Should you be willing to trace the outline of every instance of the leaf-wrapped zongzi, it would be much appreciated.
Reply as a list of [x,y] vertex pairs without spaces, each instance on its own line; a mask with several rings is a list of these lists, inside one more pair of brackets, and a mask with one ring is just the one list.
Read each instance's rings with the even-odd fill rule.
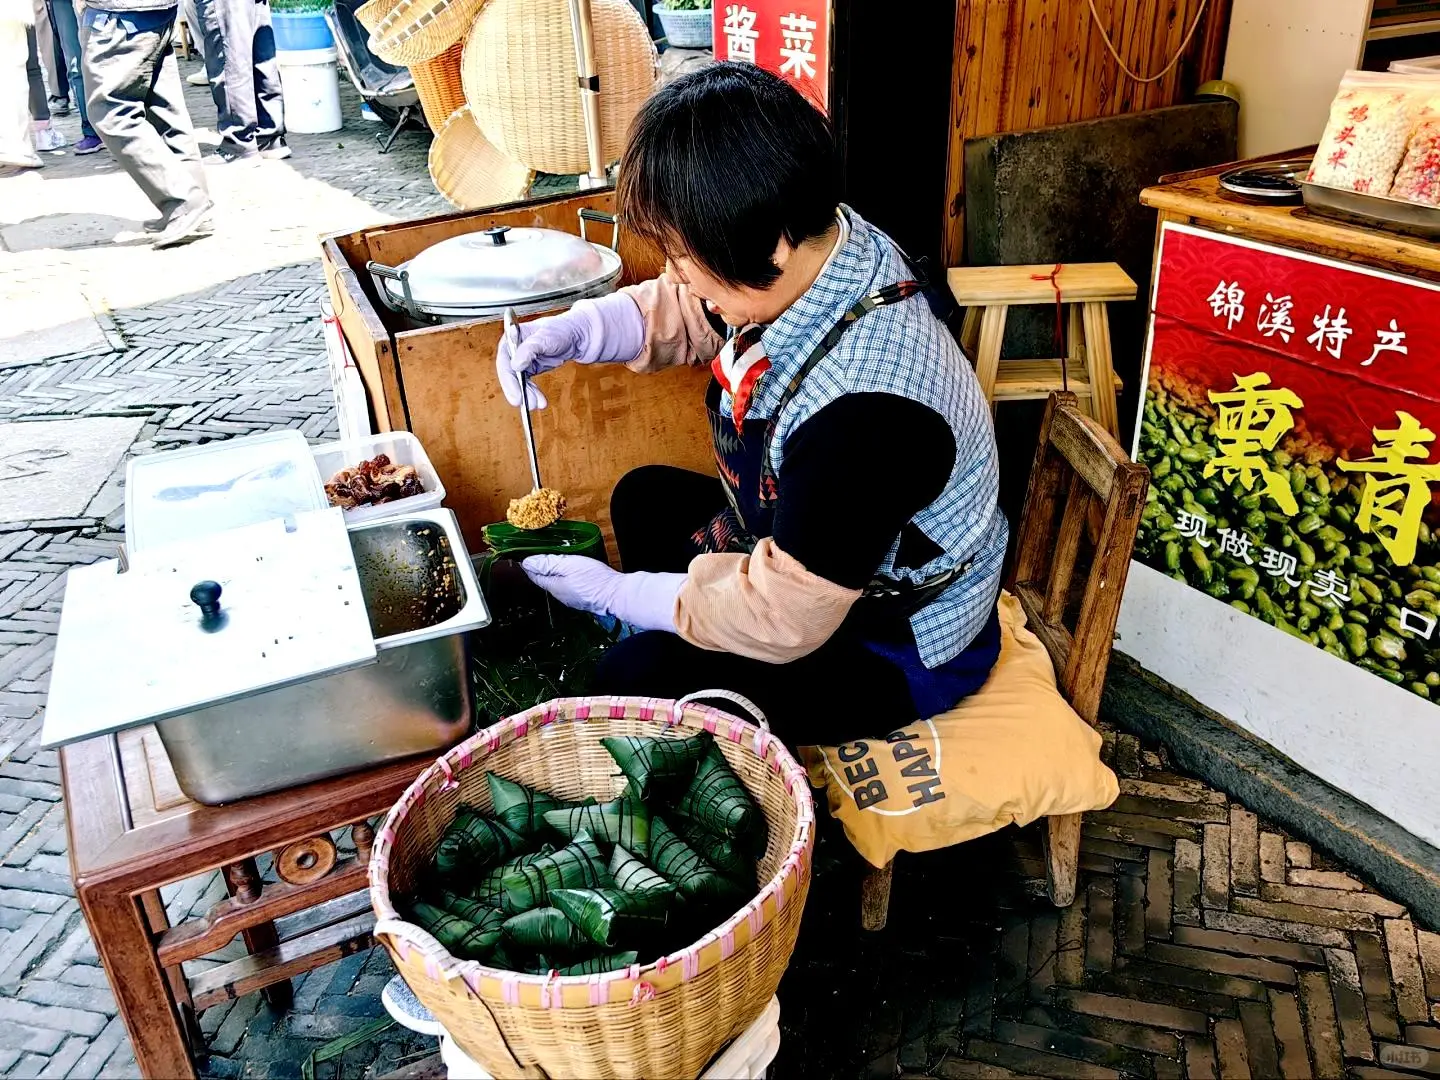
[[713,740],[711,733],[703,731],[693,736],[679,739],[636,736],[605,737],[600,740],[630,782],[629,791],[642,800],[679,797],[693,778],[699,762]]
[[556,970],[556,974],[562,976],[576,976],[596,974],[622,969],[635,963],[639,954],[633,950],[599,955]]
[[603,947],[614,947],[623,942],[633,942],[640,934],[664,928],[674,897],[674,888],[654,889],[644,892],[626,892],[616,889],[553,889],[549,898],[592,942]]
[[435,868],[443,878],[464,874],[475,876],[493,864],[510,856],[525,846],[524,838],[508,826],[485,817],[472,808],[461,807],[454,821],[446,831],[436,851]]
[[605,859],[598,845],[588,834],[582,833],[566,847],[521,866],[516,866],[501,878],[501,908],[508,914],[515,914],[545,905],[549,891],[558,888],[587,888],[610,884],[610,878]]
[[556,849],[552,844],[544,843],[534,852],[518,856],[487,871],[472,891],[472,895],[490,905],[499,908],[502,904],[504,875],[517,868],[529,865],[548,855],[552,854]]
[[675,831],[709,863],[729,876],[753,884],[756,878],[756,860],[752,858],[747,847],[713,832],[691,819],[676,814],[673,819]]
[[764,851],[766,831],[765,816],[739,777],[730,766],[718,746],[712,742],[701,760],[694,778],[675,808],[678,814],[691,819],[711,832],[725,837],[744,841],[754,851]]
[[543,816],[546,812],[563,807],[566,803],[551,795],[533,789],[487,771],[486,778],[492,802],[494,818],[516,832],[527,836],[538,832],[544,825]]
[[468,921],[424,902],[415,902],[411,912],[413,919],[451,953],[460,959],[479,960],[484,959],[501,937],[504,915],[490,908],[481,923]]
[[522,948],[552,950],[556,952],[571,953],[589,946],[589,940],[569,919],[563,912],[554,907],[540,907],[518,914],[506,920],[503,925],[504,938]]
[[544,816],[546,823],[567,838],[573,838],[586,831],[596,839],[609,844],[620,844],[633,851],[647,851],[650,838],[651,814],[647,805],[629,794],[603,804],[575,807],[547,812]]
[[681,895],[690,900],[736,902],[743,900],[744,886],[712,866],[680,837],[658,814],[652,820],[652,841],[650,855],[651,865],[676,886]]
[[482,900],[464,896],[449,890],[441,890],[435,897],[435,906],[454,916],[472,923],[480,923],[492,912],[496,912],[496,905],[488,904]]
[[674,888],[669,881],[623,847],[617,844],[612,853],[609,869],[617,888],[629,892],[642,892],[657,889]]

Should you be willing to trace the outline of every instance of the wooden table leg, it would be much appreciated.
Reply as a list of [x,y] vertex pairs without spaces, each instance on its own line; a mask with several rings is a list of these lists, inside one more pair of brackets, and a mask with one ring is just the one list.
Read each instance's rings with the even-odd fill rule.
[[[203,1061],[209,1054],[204,1035],[198,1024],[198,1017],[191,998],[188,985],[182,966],[164,967],[163,972],[170,989],[191,1056],[195,1061]],[[143,912],[153,941],[171,926],[159,890],[152,890],[138,898]]]
[[[262,883],[256,860],[251,858],[223,867],[223,875],[231,894],[243,902],[250,903],[260,899]],[[241,932],[248,951],[253,954],[275,948],[280,942],[273,922],[266,922]],[[262,994],[269,1005],[276,1010],[288,1009],[293,1002],[293,985],[288,979],[263,988]]]
[[84,889],[83,883],[79,890],[81,907],[116,999],[119,1011],[128,1031],[141,1076],[171,1080],[194,1080],[196,1074],[172,994],[158,961],[146,916],[138,899],[130,895]]

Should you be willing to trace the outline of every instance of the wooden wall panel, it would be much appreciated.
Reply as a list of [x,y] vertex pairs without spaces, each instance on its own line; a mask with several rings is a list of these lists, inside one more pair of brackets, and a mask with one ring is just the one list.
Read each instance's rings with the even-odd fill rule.
[[[1105,45],[1091,15],[1088,0],[960,0],[956,16],[944,248],[947,265],[964,261],[963,144],[969,138],[1180,104],[1202,82],[1219,76],[1231,0],[1211,0],[1181,62],[1160,81],[1141,85],[1123,75]],[[1095,8],[1127,65],[1144,77],[1159,71],[1174,55],[1206,0],[1095,0]]]

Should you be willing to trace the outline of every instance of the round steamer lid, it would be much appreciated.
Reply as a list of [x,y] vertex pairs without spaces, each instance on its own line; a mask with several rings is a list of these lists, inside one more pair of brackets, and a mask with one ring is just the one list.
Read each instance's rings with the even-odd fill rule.
[[[481,232],[461,235],[433,245],[399,268],[407,274],[409,290],[417,307],[432,314],[462,314],[487,312],[549,300],[575,299],[606,290],[620,274],[621,262],[616,252],[570,233],[551,229],[498,226]],[[387,279],[383,284],[398,301],[404,296],[403,284]]]

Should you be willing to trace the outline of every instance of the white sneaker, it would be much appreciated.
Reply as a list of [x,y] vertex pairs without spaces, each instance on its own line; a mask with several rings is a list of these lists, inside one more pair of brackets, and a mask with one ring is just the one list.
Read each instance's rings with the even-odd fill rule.
[[209,79],[206,71],[203,67],[186,76],[186,81],[189,85],[196,86],[204,86],[209,85]]
[[61,149],[69,145],[68,141],[60,131],[52,126],[35,129],[33,134],[36,150],[42,152],[47,152]]

